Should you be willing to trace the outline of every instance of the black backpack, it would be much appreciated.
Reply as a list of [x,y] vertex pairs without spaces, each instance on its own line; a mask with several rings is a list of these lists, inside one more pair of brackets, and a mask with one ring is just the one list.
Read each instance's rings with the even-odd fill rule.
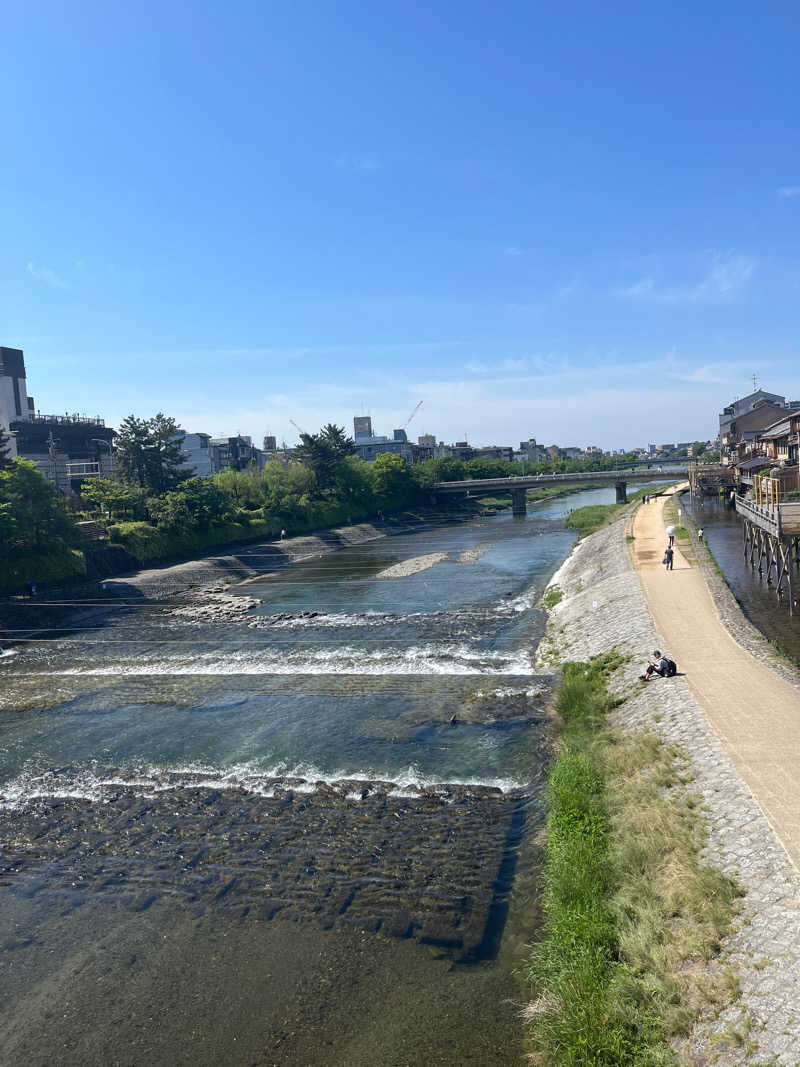
[[674,660],[667,658],[666,666],[665,677],[674,677],[677,673],[677,666]]

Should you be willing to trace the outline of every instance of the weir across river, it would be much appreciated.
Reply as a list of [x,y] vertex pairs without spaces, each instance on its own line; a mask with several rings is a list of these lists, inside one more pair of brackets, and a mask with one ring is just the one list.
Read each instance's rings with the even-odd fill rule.
[[627,503],[627,482],[634,476],[637,482],[664,481],[665,473],[683,476],[687,475],[687,467],[676,467],[666,472],[662,469],[652,468],[639,469],[635,468],[564,474],[537,475],[466,480],[435,483],[432,488],[436,497],[443,494],[454,495],[480,496],[500,492],[511,495],[514,516],[524,516],[527,512],[527,490],[543,486],[562,485],[566,486],[591,483],[601,485],[614,484],[616,489],[616,503]]

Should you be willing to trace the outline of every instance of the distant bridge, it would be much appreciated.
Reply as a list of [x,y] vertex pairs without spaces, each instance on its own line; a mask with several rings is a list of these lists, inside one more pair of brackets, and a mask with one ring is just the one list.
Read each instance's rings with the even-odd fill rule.
[[432,490],[437,494],[463,494],[474,496],[500,491],[512,496],[513,515],[524,516],[527,512],[527,490],[543,486],[595,483],[600,485],[615,484],[617,503],[627,503],[627,484],[629,480],[642,481],[664,481],[675,476],[675,480],[688,474],[688,467],[671,467],[668,471],[651,468],[630,468],[608,471],[465,480],[435,483]]

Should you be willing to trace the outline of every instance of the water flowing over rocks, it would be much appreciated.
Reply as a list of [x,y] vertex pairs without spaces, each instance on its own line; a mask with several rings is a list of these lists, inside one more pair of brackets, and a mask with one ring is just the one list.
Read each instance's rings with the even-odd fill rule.
[[509,874],[527,810],[520,795],[491,787],[447,785],[398,789],[396,783],[372,780],[308,781],[298,777],[262,779],[259,790],[198,788],[190,774],[162,775],[158,791],[142,796],[143,788],[108,782],[101,801],[60,794],[51,782],[52,793],[29,798],[22,807],[0,809],[0,885],[13,885],[20,895],[53,894],[67,907],[78,907],[88,896],[109,897],[133,911],[147,909],[160,894],[179,898],[198,917],[213,909],[232,910],[237,916],[319,923],[325,928],[342,924],[399,937],[412,937],[466,957],[491,953],[494,920],[510,884]]
[[211,588],[198,593],[188,594],[190,603],[165,611],[166,615],[197,623],[240,621],[254,608],[260,604],[262,600],[252,597],[228,594],[217,588]]
[[[628,698],[611,718],[622,729],[650,731],[679,746],[693,774],[692,791],[702,793],[709,836],[707,861],[738,880],[745,889],[744,920],[723,945],[723,959],[738,968],[742,998],[714,1019],[705,1019],[679,1050],[694,1065],[758,1063],[797,1067],[800,1055],[800,878],[692,696],[686,678],[676,677],[637,687],[637,678],[652,649],[666,646],[656,631],[625,541],[625,520],[583,539],[549,583],[560,587],[564,598],[552,609],[546,637],[538,648],[538,665],[541,670],[558,660],[584,660],[614,648],[632,657],[622,672],[615,672],[614,682]],[[757,1051],[747,1048],[748,1042],[724,1041],[726,1033],[742,1024],[743,1008],[750,1014],[752,1039],[758,1043]]]

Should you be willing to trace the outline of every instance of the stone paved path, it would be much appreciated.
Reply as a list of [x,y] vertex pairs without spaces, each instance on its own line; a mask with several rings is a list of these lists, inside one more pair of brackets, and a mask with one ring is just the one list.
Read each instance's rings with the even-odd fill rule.
[[700,569],[689,565],[676,544],[674,570],[668,573],[661,562],[667,541],[662,497],[637,509],[634,527],[634,559],[654,621],[680,671],[686,674],[691,691],[702,708],[745,784],[749,787],[795,866],[800,868],[800,695],[792,686],[734,641],[720,620]]
[[[686,755],[693,776],[686,789],[700,795],[709,836],[704,858],[736,879],[746,892],[741,915],[714,965],[733,964],[738,974],[742,997],[716,1016],[706,1016],[678,1046],[680,1062],[698,1067],[739,1067],[745,1065],[800,1067],[800,876],[774,834],[749,788],[745,785],[693,693],[686,675],[642,685],[636,680],[651,649],[666,647],[661,633],[656,630],[647,603],[625,539],[626,527],[624,519],[583,540],[552,580],[564,597],[551,611],[547,635],[536,656],[541,670],[562,659],[583,660],[615,648],[631,659],[612,679],[624,702],[610,718],[618,729],[655,732]],[[662,577],[679,578],[680,571]],[[658,542],[659,561],[664,545]]]

